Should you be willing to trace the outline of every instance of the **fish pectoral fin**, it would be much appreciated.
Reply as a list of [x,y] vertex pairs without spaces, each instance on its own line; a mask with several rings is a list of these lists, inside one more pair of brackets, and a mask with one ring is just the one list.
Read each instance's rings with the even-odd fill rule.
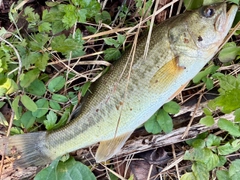
[[129,132],[122,135],[106,141],[101,141],[96,153],[95,158],[97,163],[105,161],[109,159],[113,156],[122,148],[126,141],[130,136],[132,133],[133,132]]

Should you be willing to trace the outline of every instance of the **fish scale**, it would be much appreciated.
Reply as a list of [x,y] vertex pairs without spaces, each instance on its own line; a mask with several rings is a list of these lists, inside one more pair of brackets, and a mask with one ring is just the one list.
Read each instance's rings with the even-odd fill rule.
[[[154,28],[151,37],[148,54],[144,59],[144,51],[147,37],[142,38],[137,44],[135,56],[133,62],[129,59],[130,49],[112,66],[108,72],[95,83],[81,108],[81,112],[69,123],[60,129],[48,132],[39,132],[20,135],[0,139],[0,145],[3,143],[5,148],[0,150],[7,154],[11,154],[11,148],[15,147],[17,152],[22,156],[14,162],[16,166],[43,165],[66,153],[95,144],[95,143],[100,142],[95,158],[97,162],[105,161],[110,158],[119,151],[133,131],[153,115],[162,105],[170,100],[182,90],[187,84],[207,63],[216,53],[224,38],[230,29],[238,7],[234,4],[227,13],[226,3],[222,3],[202,7],[196,10],[184,13],[178,16],[171,18]],[[209,14],[208,9],[212,9],[213,14]]]

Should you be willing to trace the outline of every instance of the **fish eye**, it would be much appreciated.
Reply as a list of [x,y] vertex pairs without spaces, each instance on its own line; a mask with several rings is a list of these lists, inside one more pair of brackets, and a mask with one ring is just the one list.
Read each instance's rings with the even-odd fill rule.
[[215,10],[214,9],[210,7],[206,7],[205,9],[204,7],[202,14],[204,17],[208,18],[212,17],[215,13]]

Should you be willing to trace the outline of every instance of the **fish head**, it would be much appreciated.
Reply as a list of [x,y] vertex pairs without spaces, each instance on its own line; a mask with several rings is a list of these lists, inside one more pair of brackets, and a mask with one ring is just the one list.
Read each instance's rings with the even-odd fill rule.
[[227,3],[218,3],[216,4],[208,5],[192,11],[185,13],[179,18],[172,22],[168,32],[168,35],[170,46],[174,54],[178,57],[184,55],[184,56],[196,58],[199,57],[207,59],[208,62],[217,51],[219,46],[221,45],[223,41],[230,29],[232,25],[235,16],[238,9],[238,5],[232,5],[228,6]]
[[[231,5],[227,6],[227,3],[217,3],[219,4],[207,5],[209,6],[204,6],[197,10],[190,17],[187,22],[187,30],[192,38],[197,48],[200,48],[204,50],[209,49],[220,46],[223,40],[229,31],[232,25],[235,15],[237,11],[238,7],[237,5]],[[190,25],[194,23],[194,26]]]

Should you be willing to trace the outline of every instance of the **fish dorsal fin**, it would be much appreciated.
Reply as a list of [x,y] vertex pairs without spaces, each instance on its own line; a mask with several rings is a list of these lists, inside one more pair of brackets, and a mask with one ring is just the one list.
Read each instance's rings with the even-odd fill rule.
[[109,159],[113,156],[122,148],[126,141],[130,136],[132,133],[133,132],[129,132],[122,135],[106,141],[101,141],[96,153],[95,158],[97,163],[105,161]]

